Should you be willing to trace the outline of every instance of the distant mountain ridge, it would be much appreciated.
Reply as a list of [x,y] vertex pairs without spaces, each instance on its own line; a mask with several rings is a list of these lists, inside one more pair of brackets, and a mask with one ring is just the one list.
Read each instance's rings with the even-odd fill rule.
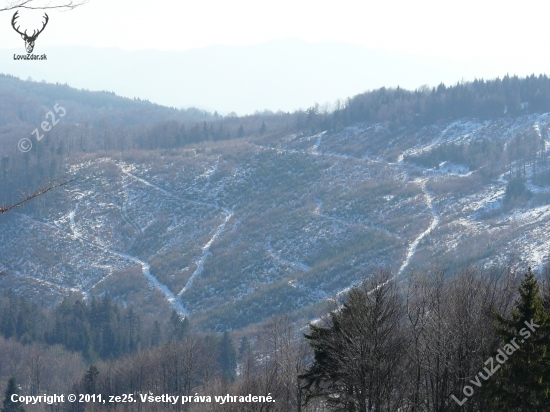
[[13,53],[21,53],[18,49],[0,50],[1,71],[25,79],[30,77],[38,81],[68,83],[71,87],[113,91],[120,95],[132,98],[137,97],[168,106],[179,107],[198,106],[225,114],[233,111],[241,115],[267,109],[289,111],[308,107],[316,101],[320,104],[346,98],[363,91],[383,87],[401,87],[414,89],[424,84],[455,83],[461,79],[472,80],[476,77],[492,77],[504,75],[472,63],[393,53],[379,50],[369,50],[348,43],[338,42],[310,43],[296,39],[278,40],[251,46],[213,46],[179,52],[151,50],[126,51],[112,48],[100,49],[89,47],[43,47],[49,60],[28,64],[13,60]]
[[127,126],[153,123],[157,121],[172,119],[181,121],[192,120],[208,120],[213,118],[211,114],[197,109],[180,110],[163,106],[139,99],[133,99],[117,96],[113,92],[101,91],[78,90],[65,84],[55,84],[25,81],[13,76],[0,74],[0,127],[11,124],[32,124],[38,122],[44,108],[50,110],[57,103],[67,104],[73,118],[87,118],[94,122],[104,118],[114,125],[123,125]]

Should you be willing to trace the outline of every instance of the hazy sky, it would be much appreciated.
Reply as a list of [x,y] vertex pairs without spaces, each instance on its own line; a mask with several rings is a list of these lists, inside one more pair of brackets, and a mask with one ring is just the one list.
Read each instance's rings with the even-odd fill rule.
[[[533,73],[550,73],[550,54],[547,49],[550,38],[550,1],[480,1],[466,0],[456,1],[434,0],[276,0],[90,0],[88,4],[68,12],[49,11],[50,23],[37,42],[42,47],[51,46],[84,45],[96,47],[113,47],[129,50],[149,49],[179,51],[214,45],[251,45],[277,39],[300,39],[310,42],[340,41],[367,48],[465,62],[485,68],[480,76],[491,77],[502,76],[507,73],[524,76]],[[23,48],[22,40],[12,29],[10,23],[13,12],[0,12],[0,49]],[[22,27],[39,27],[42,12],[20,11]],[[435,70],[431,86],[441,82]]]
[[[550,1],[504,1],[386,0],[275,0],[90,0],[88,4],[69,12],[50,12],[50,26],[41,36],[40,40],[45,45],[88,45],[98,47],[117,47],[128,50],[142,49],[181,50],[217,44],[234,45],[254,44],[274,39],[297,38],[313,42],[330,40],[343,41],[366,47],[400,52],[460,58],[481,58],[507,62],[517,59],[546,60],[548,41],[550,37]],[[2,48],[18,47],[21,40],[10,26],[11,12],[1,12],[0,36]],[[31,13],[24,10],[22,20]]]

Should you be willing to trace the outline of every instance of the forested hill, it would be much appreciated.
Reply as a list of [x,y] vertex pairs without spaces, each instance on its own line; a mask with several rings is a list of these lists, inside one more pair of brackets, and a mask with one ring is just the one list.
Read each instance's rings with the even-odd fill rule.
[[[87,151],[102,149],[139,149],[172,148],[203,141],[224,140],[249,136],[329,130],[335,131],[358,122],[380,123],[392,133],[403,127],[420,127],[439,122],[456,120],[462,118],[494,119],[550,110],[550,78],[546,75],[523,77],[509,76],[499,79],[457,83],[451,86],[441,84],[436,87],[423,86],[413,91],[398,88],[394,89],[381,88],[329,103],[314,103],[308,108],[303,108],[290,113],[266,111],[240,117],[233,114],[224,117],[193,108],[182,110],[161,106],[147,101],[120,97],[111,92],[96,92],[75,89],[65,85],[20,80],[16,77],[0,74],[0,127],[8,125],[26,125],[34,128],[42,122],[44,114],[57,103],[68,109],[70,124],[87,124],[100,130],[103,137],[118,132],[118,137],[109,138],[109,147],[95,141],[86,147],[74,148]],[[135,135],[131,141],[121,142],[121,131]]]
[[[335,111],[336,117],[349,121],[397,122],[401,124],[408,123],[424,124],[439,120],[466,117],[496,118],[504,114],[517,115],[527,108],[522,103],[529,102],[529,111],[547,110],[550,104],[550,78],[542,74],[522,78],[511,76],[489,80],[478,79],[472,82],[459,82],[454,85],[441,84],[436,87],[422,86],[413,91],[400,88],[393,89],[383,88],[366,92],[335,102],[330,102],[331,108],[315,104],[308,108],[303,108],[305,113]],[[108,91],[93,91],[76,89],[64,84],[52,84],[29,79],[25,81],[13,76],[0,74],[0,95],[2,99],[1,125],[17,120],[26,122],[14,108],[24,102],[48,106],[62,101],[66,104],[80,106],[86,116],[91,117],[95,114],[105,115],[108,110],[120,116],[121,123],[126,125],[150,123],[168,118],[175,118],[182,121],[201,120],[216,120],[221,117],[198,109],[179,110],[155,104],[138,98],[130,99],[118,96]],[[140,112],[148,114],[144,117],[135,116]],[[299,115],[302,110],[298,110],[293,113]],[[274,114],[267,110],[264,115]],[[278,112],[279,117],[286,113]]]
[[107,91],[99,91],[79,90],[66,85],[32,81],[31,79],[24,81],[14,76],[0,74],[0,127],[15,124],[24,124],[33,125],[40,124],[43,108],[50,110],[57,103],[63,106],[71,113],[75,123],[82,122],[86,120],[92,123],[107,122],[114,126],[129,126],[146,124],[164,120],[192,121],[214,119],[212,114],[194,108],[183,110],[161,106],[145,100],[124,98]]
[[349,99],[337,115],[345,119],[345,123],[363,121],[382,123],[395,127],[411,125],[424,125],[444,120],[452,120],[468,117],[487,119],[493,119],[506,116],[515,116],[527,112],[548,111],[550,107],[550,80],[547,75],[531,76],[524,78],[507,76],[505,78],[486,81],[482,79],[450,86],[442,84],[432,88],[424,86],[414,91],[409,91],[402,89],[381,89],[361,94]]
[[[384,128],[385,138],[379,143],[384,144],[403,133],[416,133],[426,126],[446,123],[465,118],[484,120],[511,120],[519,116],[550,111],[550,79],[545,75],[522,78],[506,76],[502,79],[482,80],[457,84],[453,86],[421,87],[413,91],[381,88],[328,104],[313,103],[310,107],[290,113],[266,111],[242,117],[233,114],[222,116],[195,109],[178,110],[135,99],[122,98],[110,92],[95,92],[75,89],[65,85],[37,82],[0,74],[0,151],[4,172],[9,168],[12,174],[3,173],[4,189],[0,194],[0,203],[13,201],[19,190],[31,191],[45,178],[53,178],[61,174],[66,160],[71,154],[104,151],[175,149],[199,143],[208,143],[243,138],[264,138],[271,140],[295,133],[337,133],[357,123],[376,124]],[[17,142],[26,137],[36,144],[37,136],[31,132],[39,132],[48,112],[53,110],[56,104],[66,109],[67,114],[44,138],[38,148],[23,156],[17,148]],[[50,153],[44,158],[43,153],[46,149]]]

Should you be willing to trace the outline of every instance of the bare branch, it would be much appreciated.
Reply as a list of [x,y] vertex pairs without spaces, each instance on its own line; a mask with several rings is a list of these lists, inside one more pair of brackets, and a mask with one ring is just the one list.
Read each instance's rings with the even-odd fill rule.
[[[0,214],[2,214],[9,211],[22,206],[33,199],[48,192],[53,189],[67,185],[77,179],[75,178],[70,179],[64,178],[60,178],[48,182],[43,186],[38,189],[35,193],[28,195],[22,192],[24,198],[19,202],[10,206],[0,206]],[[0,276],[7,274],[7,267],[0,263]]]
[[0,7],[0,11],[7,11],[15,9],[20,8],[35,10],[60,9],[58,10],[66,11],[71,10],[82,5],[86,4],[90,0],[64,0],[59,4],[52,4],[51,1],[47,3],[37,4],[36,0],[6,0],[5,5]]
[[28,195],[23,192],[23,199],[19,202],[13,205],[9,206],[0,206],[0,214],[4,213],[11,210],[22,206],[31,200],[50,191],[50,190],[67,185],[76,179],[74,178],[69,180],[62,178],[48,182],[43,186],[38,189],[35,193]]

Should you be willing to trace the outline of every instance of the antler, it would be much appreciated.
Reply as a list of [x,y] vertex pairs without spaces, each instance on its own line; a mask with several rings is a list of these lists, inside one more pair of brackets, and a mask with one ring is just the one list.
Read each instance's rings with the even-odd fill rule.
[[23,36],[26,36],[26,30],[25,33],[20,32],[19,29],[20,26],[19,26],[16,28],[15,26],[16,20],[19,16],[18,15],[18,11],[16,11],[12,18],[12,26],[16,32]]
[[33,35],[28,37],[30,38],[28,39],[35,39],[45,28],[48,23],[49,19],[48,15],[45,12],[45,22],[43,23],[43,27],[37,33],[36,30],[33,31]]
[[12,18],[12,26],[16,32],[28,39],[30,40],[34,40],[45,28],[48,23],[49,19],[49,18],[46,12],[45,15],[45,23],[44,21],[43,26],[38,32],[34,29],[32,36],[28,36],[27,31],[26,29],[24,33],[18,30],[20,26],[16,27],[15,28],[16,20],[19,16],[18,15],[18,11],[16,11]]

